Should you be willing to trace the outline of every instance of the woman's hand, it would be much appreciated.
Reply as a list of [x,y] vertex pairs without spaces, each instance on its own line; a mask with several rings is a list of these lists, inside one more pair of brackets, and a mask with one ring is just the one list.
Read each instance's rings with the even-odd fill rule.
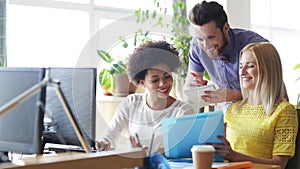
[[111,144],[108,140],[104,139],[100,141],[95,141],[96,147],[96,149],[102,151],[106,151],[110,149],[111,145]]
[[222,136],[218,136],[218,139],[222,141],[224,143],[222,144],[215,144],[217,143],[212,144],[216,150],[216,154],[220,155],[221,156],[225,159],[231,161],[237,161],[237,159],[236,158],[239,153],[238,153],[233,150],[232,149],[229,142],[228,142],[226,138]]
[[255,157],[246,155],[235,151],[231,148],[230,144],[225,137],[221,136],[217,136],[219,137],[217,138],[223,142],[223,146],[222,144],[210,144],[215,147],[216,151],[217,154],[221,156],[225,159],[231,161],[237,162],[240,161],[251,161],[254,163],[270,164],[275,165],[279,165],[282,167],[280,168],[285,168],[286,165],[290,157],[288,156],[284,156],[280,155],[274,156],[271,158],[270,159],[264,158]]
[[138,135],[135,136],[131,135],[130,134],[129,138],[132,145],[132,147],[142,147],[142,146],[138,137]]

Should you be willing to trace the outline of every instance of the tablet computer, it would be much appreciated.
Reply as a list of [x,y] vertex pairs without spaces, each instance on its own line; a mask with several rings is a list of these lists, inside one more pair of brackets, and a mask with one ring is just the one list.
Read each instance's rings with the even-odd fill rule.
[[[219,135],[224,136],[223,112],[208,112],[204,113],[200,113],[192,115],[187,115],[179,117],[164,118],[162,121],[162,125],[163,139],[165,154],[167,158],[191,158],[192,156],[191,149],[193,145],[198,145],[210,143],[223,143],[216,137]],[[214,158],[215,161],[223,161],[223,158],[221,156],[215,155]]]

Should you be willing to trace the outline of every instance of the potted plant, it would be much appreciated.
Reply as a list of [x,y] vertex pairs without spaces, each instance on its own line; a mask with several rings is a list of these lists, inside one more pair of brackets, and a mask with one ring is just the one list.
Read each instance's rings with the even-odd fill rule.
[[127,57],[112,57],[108,52],[101,50],[97,50],[97,53],[100,58],[106,63],[99,73],[99,80],[100,86],[105,90],[104,95],[126,96],[131,93],[134,93],[135,89],[135,87],[133,84],[129,83],[129,80],[127,74]]

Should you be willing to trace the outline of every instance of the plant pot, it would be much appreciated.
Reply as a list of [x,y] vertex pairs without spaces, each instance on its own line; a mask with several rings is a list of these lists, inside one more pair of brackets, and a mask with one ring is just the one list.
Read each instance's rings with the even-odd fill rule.
[[101,86],[102,92],[103,95],[107,96],[111,96],[112,94],[111,89],[106,87],[107,86]]
[[115,74],[113,75],[112,86],[113,86],[112,95],[122,97],[128,96],[126,95],[130,94],[135,93],[136,88],[137,88],[134,84],[130,83],[128,78],[127,74]]

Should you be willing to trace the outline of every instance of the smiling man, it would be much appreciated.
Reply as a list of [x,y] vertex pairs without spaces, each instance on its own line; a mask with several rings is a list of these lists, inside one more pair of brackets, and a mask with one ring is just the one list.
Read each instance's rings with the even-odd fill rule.
[[195,5],[189,13],[189,19],[195,31],[195,36],[191,43],[191,48],[189,54],[189,69],[190,73],[187,74],[186,82],[185,86],[188,87],[206,85],[207,81],[203,79],[204,71],[207,71],[210,76],[211,80],[218,88],[216,91],[209,91],[205,92],[206,95],[201,96],[204,101],[211,103],[218,103],[241,100],[242,98],[239,80],[239,53],[243,47],[250,43],[259,42],[268,42],[266,39],[254,32],[248,30],[235,28],[236,29],[230,28],[226,12],[224,11],[223,6],[214,1],[208,2],[204,1]]

